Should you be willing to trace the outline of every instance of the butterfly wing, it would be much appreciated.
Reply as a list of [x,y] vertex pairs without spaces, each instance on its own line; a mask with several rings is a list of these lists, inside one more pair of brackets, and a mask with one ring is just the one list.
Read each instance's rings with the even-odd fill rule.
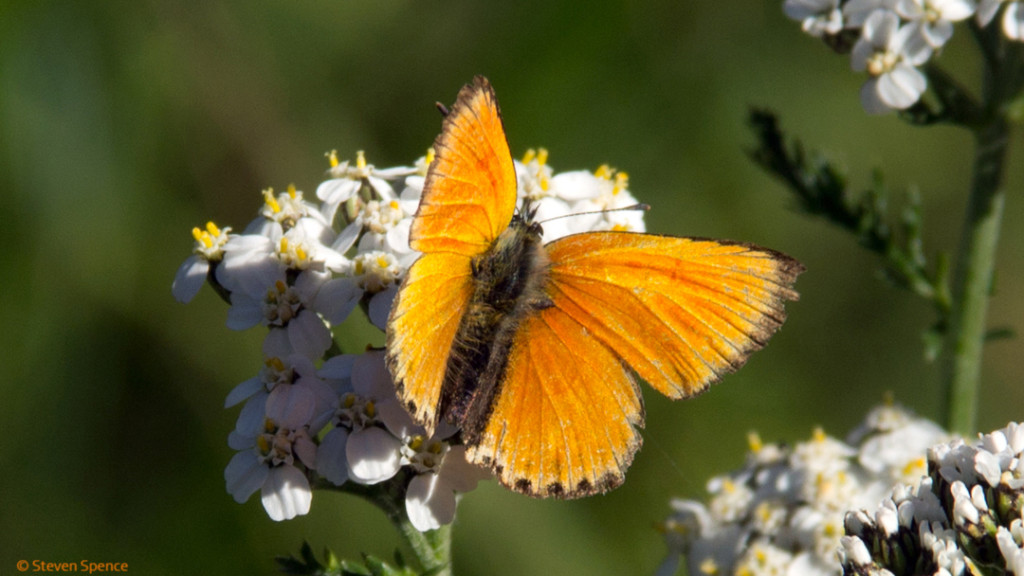
[[472,281],[469,257],[461,254],[436,253],[422,255],[408,271],[394,303],[388,325],[386,362],[396,384],[398,395],[411,415],[432,433],[437,423],[437,408],[452,345],[472,292]]
[[640,443],[638,428],[644,423],[642,401],[632,376],[612,350],[588,334],[587,328],[558,307],[546,308],[525,320],[511,350],[506,375],[486,427],[478,442],[468,448],[467,454],[471,461],[492,468],[502,484],[519,492],[534,496],[578,497],[606,491],[619,485]]
[[556,306],[578,321],[658,391],[674,399],[696,395],[711,383],[742,366],[751,353],[763,347],[785,319],[784,301],[799,299],[792,285],[804,268],[798,261],[778,252],[744,243],[643,234],[604,232],[570,236],[547,245],[552,264],[550,271],[550,295]]
[[459,93],[456,103],[444,121],[442,131],[434,143],[435,158],[429,168],[420,205],[410,230],[410,246],[415,250],[426,253],[445,252],[474,256],[484,251],[499,234],[507,228],[515,210],[516,198],[516,181],[515,170],[503,127],[494,90],[486,78],[477,75],[473,84],[465,86]]
[[618,485],[641,442],[636,427],[642,424],[642,403],[627,366],[661,392],[673,398],[692,396],[742,364],[752,352],[760,348],[785,319],[784,302],[798,298],[791,286],[804,267],[785,255],[746,244],[642,234],[603,232],[568,236],[547,245],[551,264],[546,292],[554,305],[526,319],[514,339],[506,376],[486,429],[468,454],[475,461],[493,467],[503,484],[533,496],[577,497],[604,491]]
[[424,253],[408,271],[394,303],[388,324],[387,364],[398,387],[399,396],[411,414],[432,432],[438,420],[437,407],[453,342],[472,293],[472,258],[484,252],[509,223],[514,212],[516,199],[515,171],[503,129],[494,90],[486,79],[480,76],[461,90],[455,104],[445,118],[441,133],[434,143],[435,157],[429,168],[419,208],[410,228],[410,247]]

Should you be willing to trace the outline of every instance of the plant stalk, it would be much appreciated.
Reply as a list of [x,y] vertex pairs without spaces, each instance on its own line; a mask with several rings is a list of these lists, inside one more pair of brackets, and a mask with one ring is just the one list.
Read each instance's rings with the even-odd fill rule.
[[953,285],[953,301],[948,330],[946,361],[944,373],[945,396],[943,420],[948,429],[966,437],[973,434],[975,429],[988,301],[991,292],[999,234],[1005,199],[1002,181],[1009,139],[1009,124],[1001,114],[994,114],[986,124],[975,130],[976,150],[971,188]]
[[408,517],[404,506],[406,478],[401,473],[390,481],[370,486],[349,482],[338,488],[326,482],[317,487],[336,490],[361,496],[381,509],[403,537],[415,555],[424,573],[434,576],[453,576],[451,564],[451,525],[442,525],[439,529],[426,532],[421,532],[414,527]]

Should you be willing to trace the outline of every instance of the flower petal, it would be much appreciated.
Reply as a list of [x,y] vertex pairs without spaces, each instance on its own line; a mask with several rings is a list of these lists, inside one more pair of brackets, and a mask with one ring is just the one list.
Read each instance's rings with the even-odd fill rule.
[[1009,39],[1017,41],[1024,41],[1024,2],[1011,2],[1007,7],[1004,14],[1002,23],[1004,32]]
[[349,277],[343,277],[330,280],[322,286],[313,302],[313,308],[322,315],[332,324],[338,324],[342,322],[348,317],[358,304],[363,293],[362,289],[358,287],[354,279]]
[[260,376],[256,376],[245,381],[239,384],[233,389],[229,393],[226,397],[224,407],[229,408],[247,399],[257,393],[264,385]]
[[387,323],[398,289],[397,285],[391,285],[387,289],[372,296],[368,306],[368,315],[372,324],[383,331],[386,330]]
[[242,409],[236,422],[235,431],[242,435],[249,437],[254,437],[262,432],[266,416],[266,404],[269,393],[263,390],[251,396]]
[[352,354],[342,354],[331,358],[325,361],[318,372],[318,375],[324,378],[341,380],[350,379],[352,374],[352,369],[356,359],[360,355]]
[[313,393],[310,389],[292,384],[277,385],[270,393],[266,403],[266,416],[277,422],[280,427],[292,429],[297,429],[309,423],[315,412],[315,398]]
[[454,518],[456,507],[456,498],[454,493],[438,474],[429,473],[420,475],[412,479],[406,493],[406,509],[408,517],[415,528],[422,532],[436,529],[445,524],[449,524]]
[[346,450],[349,434],[348,429],[336,427],[324,436],[317,451],[315,468],[321,476],[336,485],[340,485],[346,482],[349,478]]
[[990,23],[997,13],[1002,4],[1001,0],[982,0],[976,12],[976,20],[981,27],[985,27]]
[[227,492],[232,495],[236,502],[243,503],[256,491],[263,485],[270,470],[260,461],[258,456],[251,450],[236,453],[225,469],[224,474]]
[[398,472],[401,462],[400,453],[401,441],[382,428],[370,427],[350,434],[346,449],[346,454],[349,467],[349,475],[351,479],[363,484],[375,484],[391,478]]
[[882,75],[878,80],[877,90],[880,99],[891,108],[904,109],[909,107],[919,100],[927,85],[927,81],[923,74],[913,67],[905,64],[898,64],[890,73]]
[[878,78],[869,78],[862,86],[860,92],[860,98],[863,107],[868,114],[885,114],[893,111],[880,97],[878,93]]
[[172,286],[172,294],[178,302],[188,303],[195,297],[205,282],[209,269],[209,261],[194,253],[177,270]]
[[327,203],[337,205],[351,198],[359,188],[360,182],[349,178],[337,178],[323,181],[318,187],[316,191],[317,198]]
[[295,353],[302,354],[310,358],[318,358],[323,355],[330,346],[332,339],[330,331],[316,313],[307,309],[303,309],[298,316],[289,321],[287,328],[288,338]]
[[490,471],[469,462],[465,456],[465,446],[453,446],[446,454],[439,473],[454,491],[464,493],[475,489],[479,481],[488,479],[492,476]]
[[259,324],[263,321],[264,317],[261,303],[245,294],[240,292],[234,292],[231,296],[232,304],[228,310],[227,317],[227,327],[233,330],[245,330],[253,327]]
[[277,521],[287,520],[308,513],[311,505],[312,494],[308,481],[303,473],[293,466],[284,465],[270,470],[261,492],[263,506],[271,519]]

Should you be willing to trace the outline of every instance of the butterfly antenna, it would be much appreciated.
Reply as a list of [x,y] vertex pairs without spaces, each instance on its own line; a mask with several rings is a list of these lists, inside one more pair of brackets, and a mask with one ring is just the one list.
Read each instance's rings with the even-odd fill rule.
[[628,206],[583,212],[577,212],[555,216],[538,223],[538,224],[542,224],[562,218],[596,214],[602,214],[621,211],[648,211],[652,208],[649,204],[643,203],[639,203]]
[[442,115],[443,117],[447,117],[450,113],[449,108],[440,102],[435,102],[435,106]]

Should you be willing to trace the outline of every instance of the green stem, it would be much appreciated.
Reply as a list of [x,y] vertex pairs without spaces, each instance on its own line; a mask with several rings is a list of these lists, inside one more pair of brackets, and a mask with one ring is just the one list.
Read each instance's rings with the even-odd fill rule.
[[991,290],[997,248],[1005,197],[1001,184],[1007,149],[1009,125],[1001,115],[997,115],[988,124],[975,132],[977,148],[970,196],[954,281],[953,303],[948,334],[945,374],[946,395],[944,421],[949,429],[966,436],[974,433],[988,301]]
[[452,576],[451,559],[451,525],[444,525],[438,529],[422,533],[413,526],[405,511],[405,488],[408,478],[401,473],[389,481],[370,486],[349,482],[339,487],[326,482],[318,483],[317,488],[336,490],[361,496],[381,509],[403,537],[417,558],[424,572],[433,576]]
[[947,335],[947,348],[943,383],[945,388],[944,420],[949,430],[968,436],[975,432],[983,349],[986,333],[986,313],[994,276],[995,258],[1005,200],[1005,192],[1002,183],[1009,141],[1008,105],[1024,89],[1024,51],[1018,43],[1009,41],[1003,36],[1000,27],[991,25],[982,29],[972,22],[971,29],[983,55],[982,106],[976,121],[964,123],[974,132],[977,146],[970,194],[954,278],[952,306]]

